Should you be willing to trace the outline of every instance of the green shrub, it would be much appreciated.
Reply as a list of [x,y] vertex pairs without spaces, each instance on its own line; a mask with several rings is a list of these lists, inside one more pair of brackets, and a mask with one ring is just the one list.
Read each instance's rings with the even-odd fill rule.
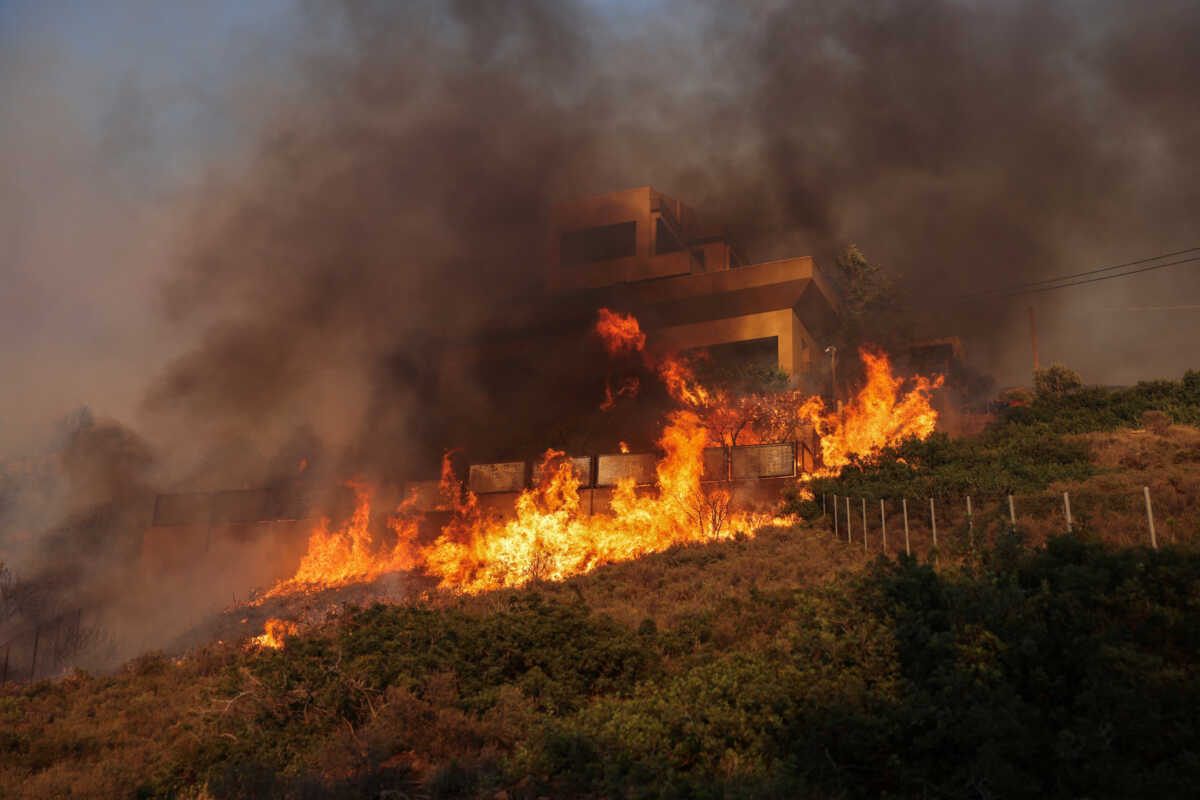
[[[1082,388],[1065,393],[1041,392],[1029,405],[1010,405],[1000,410],[998,420],[976,437],[953,438],[937,433],[923,441],[912,439],[869,456],[856,458],[835,478],[814,480],[810,486],[816,495],[833,494],[873,498],[936,497],[1039,492],[1054,482],[1086,479],[1098,471],[1090,464],[1087,446],[1065,435],[1143,426],[1145,414],[1157,430],[1164,430],[1172,422],[1200,425],[1200,372],[1190,370],[1180,382],[1164,381],[1142,382],[1129,389]],[[799,511],[799,503],[788,504],[788,510]]]

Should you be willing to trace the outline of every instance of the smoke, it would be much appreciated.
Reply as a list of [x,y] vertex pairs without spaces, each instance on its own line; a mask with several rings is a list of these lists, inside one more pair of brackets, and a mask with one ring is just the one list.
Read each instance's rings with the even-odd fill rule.
[[[503,321],[536,313],[541,282],[548,211],[555,200],[649,184],[730,224],[752,260],[811,254],[824,266],[850,241],[897,275],[920,311],[918,336],[963,335],[975,365],[1009,384],[1028,380],[1026,303],[1037,305],[1043,361],[1066,360],[1090,382],[1114,383],[1183,372],[1199,329],[1195,312],[1111,311],[1177,303],[1200,288],[1193,266],[1026,298],[967,303],[958,295],[1198,245],[1200,112],[1192,86],[1200,68],[1200,12],[1193,3],[748,2],[739,4],[558,2],[344,3],[286,6],[269,31],[242,42],[214,89],[200,76],[164,90],[132,66],[106,87],[99,130],[81,108],[93,88],[72,63],[23,36],[24,47],[0,48],[0,233],[6,289],[0,302],[4,373],[19,390],[0,394],[0,449],[36,440],[55,418],[84,403],[135,428],[143,453],[109,481],[82,455],[76,468],[89,496],[124,491],[132,463],[145,489],[259,486],[318,461],[329,475],[365,470],[395,478],[431,468],[441,447],[501,426],[540,432],[585,396],[598,403],[598,385],[587,384],[587,336],[575,331],[543,359],[539,374],[508,374],[501,363],[450,398],[443,391],[441,361],[494,338]],[[140,3],[116,4],[133,26]],[[176,46],[151,29],[155,49]],[[182,99],[191,116],[163,111]]]
[[[1198,111],[1188,100],[1200,14],[1184,3],[1146,11],[1119,4],[846,3],[652,6],[633,19],[599,4],[464,3],[403,6],[351,3],[311,11],[294,46],[307,89],[273,116],[247,171],[211,187],[165,295],[171,317],[207,324],[206,336],[170,366],[149,395],[150,410],[187,417],[189,431],[281,437],[298,424],[315,421],[320,437],[342,452],[386,441],[394,461],[437,433],[437,359],[445,342],[469,344],[518,298],[539,288],[546,211],[553,200],[651,182],[733,224],[754,260],[814,252],[823,263],[850,240],[899,275],[922,312],[924,335],[960,334],[1002,381],[1022,380],[1028,353],[1023,299],[964,304],[955,296],[1193,244]],[[1188,269],[1039,297],[1045,354],[1078,363],[1091,381],[1114,382],[1142,375],[1148,361],[1167,375],[1188,367],[1161,344],[1196,332],[1189,320],[1129,317],[1124,352],[1094,346],[1102,330],[1094,311],[1137,297],[1198,288]]]

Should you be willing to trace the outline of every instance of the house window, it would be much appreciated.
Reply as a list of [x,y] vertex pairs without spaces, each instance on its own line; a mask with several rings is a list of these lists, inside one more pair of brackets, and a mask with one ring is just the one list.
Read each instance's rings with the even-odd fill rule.
[[669,225],[667,225],[661,217],[656,220],[655,241],[655,254],[659,255],[676,252],[682,249],[681,243]]
[[630,221],[563,233],[560,242],[560,262],[563,267],[570,267],[588,263],[629,257],[636,254],[636,221]]
[[708,368],[716,370],[716,374],[737,374],[748,366],[759,368],[778,369],[778,337],[773,336],[758,339],[721,343],[698,349],[707,351],[709,358]]

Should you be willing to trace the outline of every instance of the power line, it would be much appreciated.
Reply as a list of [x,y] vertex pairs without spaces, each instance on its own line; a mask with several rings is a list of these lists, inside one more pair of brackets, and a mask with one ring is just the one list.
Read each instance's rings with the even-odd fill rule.
[[[1070,278],[1091,275],[1117,268],[1149,262],[1157,259],[1144,259],[1126,264],[1086,272],[1071,276],[1067,276],[1024,284],[1018,284],[1012,287],[958,296],[957,300],[985,300],[1038,293],[1125,277],[1178,265],[1200,261],[1200,255],[1187,258],[1148,266],[1111,275],[1101,275],[1080,280],[1070,280]],[[1187,253],[1200,248],[1194,248],[1180,252]],[[1055,282],[1055,285],[1038,285]]]
[[1105,275],[1046,287],[1025,289],[1006,293],[998,297],[1005,297],[1037,293],[1115,279],[1187,263],[1200,261],[1200,255],[1191,258],[1153,265],[1113,275]]
[[1097,309],[1097,311],[1113,312],[1118,311],[1168,311],[1191,310],[1200,310],[1200,304],[1189,304],[1187,305],[1155,306],[1142,306],[1110,307],[1101,309]]
[[[1007,296],[1044,291],[1130,275],[1165,267],[1186,263],[1200,259],[1200,255],[1164,264],[1156,264],[1147,268],[1080,281],[1071,280],[1077,278],[1082,278],[1132,266],[1136,266],[1198,251],[1200,247],[1192,247],[1186,249],[1072,274],[1016,284],[1010,286],[970,293],[961,295],[959,299],[972,299],[996,296]],[[1047,286],[1047,284],[1057,284],[1063,281],[1072,281],[1061,285]]]

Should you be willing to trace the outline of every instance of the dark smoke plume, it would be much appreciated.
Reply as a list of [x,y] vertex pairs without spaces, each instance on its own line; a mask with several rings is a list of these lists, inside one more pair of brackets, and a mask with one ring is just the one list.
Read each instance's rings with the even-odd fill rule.
[[[297,47],[308,89],[272,120],[249,173],[215,187],[166,296],[172,316],[207,320],[206,339],[175,362],[150,395],[150,409],[184,417],[215,435],[270,431],[278,436],[314,419],[321,436],[349,453],[384,447],[396,458],[436,435],[437,354],[444,341],[466,341],[505,314],[511,298],[538,291],[547,208],[555,199],[650,183],[733,224],[753,260],[812,253],[826,263],[850,239],[897,273],[922,305],[922,336],[958,333],[1003,380],[1022,380],[1027,349],[1021,300],[964,305],[953,296],[1193,243],[1198,195],[1195,154],[1200,121],[1189,76],[1200,74],[1200,12],[1187,3],[1144,10],[1117,3],[1078,8],[1040,3],[968,4],[949,2],[754,4],[664,7],[637,19],[580,3],[459,3],[450,5],[349,3],[313,12]],[[1091,320],[1071,334],[1054,315],[1060,304],[1082,312],[1123,299],[1128,283],[1106,293],[1042,295],[1045,336],[1099,382],[1125,379],[1134,366],[1089,345]],[[1180,336],[1168,321],[1134,318],[1147,337]],[[1177,290],[1200,288],[1187,269],[1154,277]],[[1165,373],[1187,366],[1160,355]]]
[[[1178,374],[1190,366],[1200,326],[1195,311],[1144,313],[1127,308],[1193,302],[1200,285],[1194,265],[1028,298],[964,302],[962,294],[1200,245],[1200,111],[1194,84],[1200,69],[1200,9],[1195,3],[896,2],[578,3],[510,0],[392,3],[347,0],[307,5],[294,30],[245,58],[244,81],[260,101],[249,111],[229,103],[219,113],[242,113],[257,142],[243,161],[217,164],[163,254],[165,326],[138,333],[141,339],[184,344],[150,383],[135,435],[97,430],[92,444],[117,456],[112,476],[84,448],[67,459],[90,504],[98,493],[270,485],[307,467],[330,477],[365,471],[397,481],[434,468],[440,450],[499,432],[553,445],[553,422],[601,400],[604,362],[585,332],[573,331],[532,372],[514,373],[501,363],[455,396],[444,395],[440,363],[446,353],[491,341],[540,292],[548,211],[557,200],[649,184],[730,225],[752,261],[811,254],[825,267],[849,241],[896,275],[918,308],[913,338],[961,334],[975,366],[1009,384],[1029,381],[1025,304],[1037,305],[1044,361],[1065,360],[1096,384]],[[19,259],[35,239],[71,242],[57,229],[36,232],[12,222],[27,205],[20,193],[5,194],[0,224]],[[91,372],[96,395],[119,398],[143,378],[134,355]],[[117,106],[106,153],[127,153],[150,98]],[[14,300],[0,328],[16,342],[36,304]],[[109,231],[126,208],[107,196],[95,202],[97,227]],[[50,150],[35,162],[55,186],[66,161]],[[66,114],[45,127],[69,132],[78,128]],[[27,91],[24,118],[43,117]]]

